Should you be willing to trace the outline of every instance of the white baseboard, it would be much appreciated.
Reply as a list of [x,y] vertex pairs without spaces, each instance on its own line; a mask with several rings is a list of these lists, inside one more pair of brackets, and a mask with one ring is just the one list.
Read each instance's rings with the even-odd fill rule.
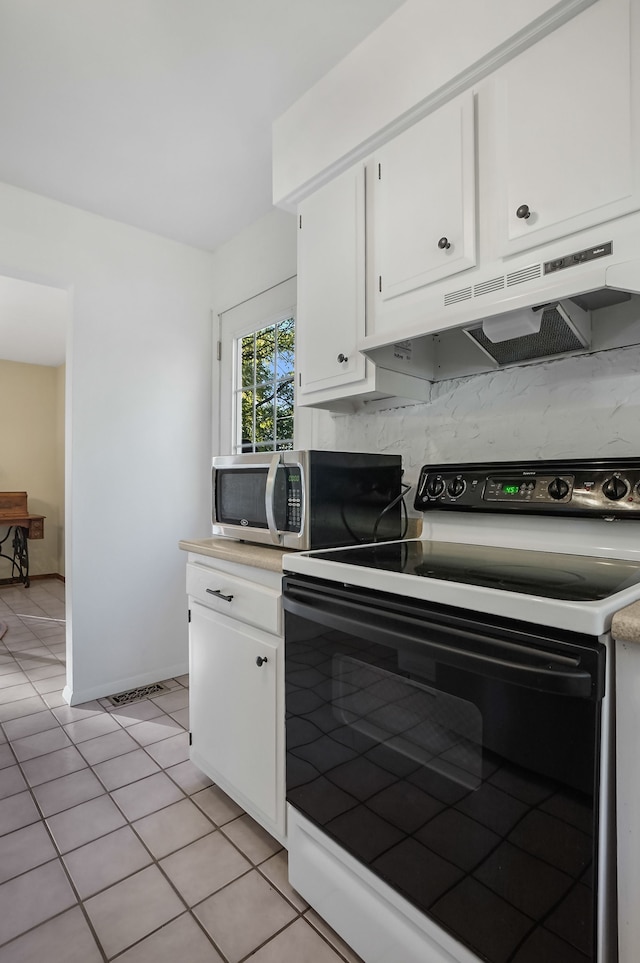
[[189,670],[188,659],[179,663],[154,669],[150,672],[130,677],[108,681],[100,685],[82,689],[75,689],[69,681],[63,690],[62,696],[69,705],[76,706],[100,698],[111,696],[131,689],[187,674]]

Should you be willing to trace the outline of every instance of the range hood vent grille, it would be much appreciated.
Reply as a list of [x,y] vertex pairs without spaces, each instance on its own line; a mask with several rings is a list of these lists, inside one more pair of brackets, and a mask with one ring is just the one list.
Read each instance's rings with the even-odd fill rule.
[[484,281],[477,284],[446,293],[444,297],[444,306],[453,305],[463,301],[499,291],[529,281],[536,280],[542,276],[542,265],[538,263],[519,270]]
[[504,289],[505,283],[504,276],[499,277],[474,285],[473,291],[474,297],[476,297]]
[[541,264],[536,264],[507,274],[507,288],[527,281],[536,279],[540,277],[542,272],[542,268]]
[[445,306],[468,300],[472,298],[472,288],[470,286],[445,294],[444,301]]
[[510,338],[500,341],[492,341],[486,335],[481,324],[465,330],[467,335],[490,357],[500,366],[510,365],[580,350],[588,346],[588,337],[586,332],[582,332],[574,325],[562,304],[553,304],[542,309],[539,331]]

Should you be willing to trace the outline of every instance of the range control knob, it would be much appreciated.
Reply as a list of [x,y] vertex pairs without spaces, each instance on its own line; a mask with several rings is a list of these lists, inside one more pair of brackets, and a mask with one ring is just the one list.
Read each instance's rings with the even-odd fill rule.
[[428,480],[426,487],[426,493],[428,496],[433,498],[438,497],[444,492],[445,484],[441,477],[435,476]]
[[448,494],[452,497],[456,498],[463,494],[466,488],[466,483],[462,477],[459,476],[452,479],[447,488]]
[[555,500],[560,500],[568,494],[569,490],[569,486],[566,481],[559,477],[557,477],[552,480],[548,486],[548,492],[551,498]]
[[604,482],[602,489],[603,493],[608,500],[617,501],[624,497],[629,492],[629,486],[623,479],[618,476],[613,476]]

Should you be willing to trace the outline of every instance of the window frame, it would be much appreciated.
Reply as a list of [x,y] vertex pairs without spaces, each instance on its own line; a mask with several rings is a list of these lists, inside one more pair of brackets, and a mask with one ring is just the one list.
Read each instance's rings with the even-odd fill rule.
[[[234,373],[232,385],[231,453],[235,454],[244,451],[270,452],[287,449],[275,447],[278,442],[276,397],[279,385],[291,382],[294,395],[291,418],[293,431],[287,440],[289,449],[294,448],[296,414],[295,409],[295,340],[296,324],[295,309],[292,309],[264,322],[256,329],[234,338],[233,355]],[[248,337],[270,329],[277,333],[279,325],[289,321],[293,323],[294,337],[293,352],[294,362],[289,378],[279,378],[274,364],[273,378],[268,381],[258,382],[254,379],[250,384],[243,384],[243,357],[242,342]],[[274,436],[269,447],[267,442],[261,444],[255,437],[255,419],[257,407],[257,396],[259,387],[267,387],[273,391],[274,414]],[[252,407],[254,436],[251,442],[251,448],[244,448],[242,427],[243,417],[243,394],[249,390],[253,396]],[[277,339],[275,337],[273,358],[275,363],[278,354]]]
[[[215,366],[218,376],[213,395],[213,454],[231,454],[235,430],[233,396],[234,379],[237,369],[238,339],[260,329],[284,317],[292,317],[297,327],[296,296],[296,279],[295,275],[219,314],[216,319],[216,340],[221,345]],[[310,411],[297,407],[298,375],[297,358],[294,363],[294,448],[299,449],[310,432]]]

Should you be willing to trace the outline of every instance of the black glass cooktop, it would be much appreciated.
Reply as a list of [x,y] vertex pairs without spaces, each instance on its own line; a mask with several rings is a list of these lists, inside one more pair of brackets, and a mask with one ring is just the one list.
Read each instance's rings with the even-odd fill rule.
[[390,542],[314,553],[313,557],[367,568],[474,585],[524,594],[571,601],[591,601],[604,599],[634,585],[640,584],[640,564],[633,561],[454,543],[407,540],[402,542]]

